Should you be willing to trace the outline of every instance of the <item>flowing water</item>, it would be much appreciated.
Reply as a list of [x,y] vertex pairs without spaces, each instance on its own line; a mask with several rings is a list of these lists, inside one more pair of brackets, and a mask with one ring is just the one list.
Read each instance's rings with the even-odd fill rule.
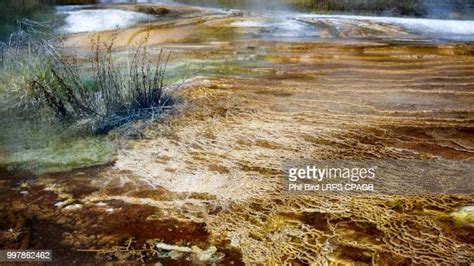
[[[331,37],[342,37],[346,31],[374,31],[374,34],[348,36],[352,37],[383,37],[387,40],[401,36],[391,36],[392,30],[398,30],[400,35],[412,34],[404,40],[419,40],[427,38],[432,41],[447,41],[468,42],[473,40],[474,32],[474,21],[462,20],[452,20],[386,17],[339,15],[321,15],[305,14],[287,11],[277,11],[266,13],[258,10],[252,13],[253,18],[248,18],[232,23],[231,26],[241,28],[251,28],[262,29],[258,34],[265,36],[273,35],[280,38],[290,37],[294,39],[321,38],[329,29],[333,30]],[[103,31],[124,28],[139,23],[150,22],[154,20],[154,16],[136,12],[116,9],[92,9],[88,7],[79,7],[58,7],[58,13],[66,16],[66,24],[61,30],[67,33]],[[104,3],[126,3],[130,1],[104,1]],[[137,1],[147,3],[160,2],[162,1]]]
[[154,20],[153,16],[137,12],[119,10],[109,9],[90,9],[77,7],[61,6],[57,8],[58,14],[65,16],[65,25],[59,29],[60,32],[69,33],[92,32],[121,29],[140,23],[146,23]]

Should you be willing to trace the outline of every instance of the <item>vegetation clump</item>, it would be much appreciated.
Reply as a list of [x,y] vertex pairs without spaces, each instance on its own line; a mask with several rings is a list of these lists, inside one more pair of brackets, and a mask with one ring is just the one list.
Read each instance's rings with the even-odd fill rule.
[[308,9],[312,11],[341,12],[360,12],[381,13],[385,13],[387,12],[398,15],[411,15],[420,16],[425,14],[423,3],[421,1],[407,0],[396,1],[390,0],[357,0],[353,1],[341,0],[331,0],[327,1],[313,0],[286,0],[284,1],[298,8]]
[[93,46],[93,56],[85,65],[77,64],[77,58],[65,56],[58,56],[54,58],[48,68],[28,84],[29,95],[37,102],[42,104],[50,109],[56,117],[63,121],[73,122],[75,126],[97,133],[106,133],[112,129],[134,120],[158,115],[164,110],[169,108],[172,102],[171,97],[164,93],[164,77],[169,56],[162,51],[158,55],[155,63],[152,63],[147,49],[143,46],[144,42],[140,44],[137,49],[127,61],[125,66],[116,62],[112,55],[113,44],[101,44],[98,39]]
[[31,28],[27,30],[21,30],[11,35],[8,42],[0,43],[1,50],[0,57],[0,80],[4,81],[0,87],[3,111],[12,111],[16,114],[24,114],[31,118],[50,119],[51,115],[73,128],[94,133],[106,133],[115,128],[134,120],[158,116],[172,105],[172,98],[164,92],[165,73],[170,54],[161,51],[153,57],[148,51],[145,45],[147,37],[138,44],[136,50],[123,62],[113,56],[113,42],[106,44],[97,39],[92,43],[92,56],[83,59],[62,52],[54,45],[56,41],[33,37]]
[[155,15],[166,15],[170,13],[170,9],[169,8],[153,5],[135,5],[135,8],[137,12],[140,12]]

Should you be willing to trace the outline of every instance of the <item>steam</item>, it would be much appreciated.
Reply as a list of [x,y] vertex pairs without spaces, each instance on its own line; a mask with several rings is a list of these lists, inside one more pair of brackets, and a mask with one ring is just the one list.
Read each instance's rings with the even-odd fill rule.
[[431,18],[466,19],[474,19],[473,13],[474,9],[474,1],[470,0],[420,0],[424,11],[426,16]]

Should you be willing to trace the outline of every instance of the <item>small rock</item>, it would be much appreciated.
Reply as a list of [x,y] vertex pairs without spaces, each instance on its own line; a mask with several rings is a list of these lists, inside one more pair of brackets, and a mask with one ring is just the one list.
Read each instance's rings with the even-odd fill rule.
[[59,207],[57,208],[61,208],[72,203],[74,201],[71,199],[67,199],[67,200],[55,203],[54,206]]
[[218,249],[214,246],[209,247],[208,249],[203,251],[197,247],[195,245],[193,248],[193,251],[195,251],[197,256],[199,260],[205,262],[205,261],[209,261],[216,252],[217,250]]
[[67,206],[63,209],[66,210],[74,210],[82,208],[82,205],[80,204],[75,204]]

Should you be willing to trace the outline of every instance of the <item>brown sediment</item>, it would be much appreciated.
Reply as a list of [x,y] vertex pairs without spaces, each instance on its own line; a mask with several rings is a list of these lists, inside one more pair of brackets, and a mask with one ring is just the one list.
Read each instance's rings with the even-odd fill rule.
[[[167,244],[181,246],[195,246],[205,249],[213,245],[220,245],[218,251],[222,256],[221,262],[233,262],[238,265],[241,260],[238,250],[228,247],[226,243],[211,241],[205,223],[186,220],[178,220],[164,210],[144,204],[142,205],[129,204],[119,200],[103,200],[99,202],[86,202],[80,199],[83,195],[93,194],[87,184],[80,186],[73,180],[75,174],[71,174],[67,180],[63,180],[52,189],[47,189],[42,185],[38,186],[34,185],[20,190],[28,193],[20,193],[19,189],[13,188],[0,196],[1,202],[0,243],[2,248],[13,249],[54,249],[53,261],[55,265],[60,265],[72,263],[103,263],[114,259],[115,253],[107,251],[123,245],[132,238],[133,248],[139,250],[146,244],[150,244],[162,242]],[[159,260],[164,263],[169,262],[182,263],[186,265],[197,264],[188,261],[189,256],[185,255],[174,261],[166,256]],[[155,189],[148,192],[144,191],[132,191],[131,197],[151,197],[157,194]],[[172,195],[166,196],[167,191],[162,191],[156,200],[176,200]],[[159,257],[151,256],[146,256],[146,262],[157,262]],[[56,204],[63,201],[69,194],[71,201],[60,207]],[[87,188],[81,193],[67,194],[81,187]],[[193,197],[204,199],[205,195],[196,195],[182,196],[186,198]],[[95,256],[99,252],[104,252],[103,256]],[[77,208],[73,207],[77,204],[82,204]],[[132,261],[138,258],[130,256]],[[54,178],[44,176],[40,178]]]
[[[448,226],[439,220],[440,215],[446,215],[460,207],[474,204],[471,196],[413,196],[333,197],[319,196],[305,197],[280,194],[278,187],[281,162],[288,158],[355,159],[379,158],[414,159],[436,158],[441,161],[467,159],[473,159],[473,144],[469,137],[472,130],[472,68],[474,61],[472,57],[448,55],[448,47],[385,46],[371,45],[358,48],[343,46],[311,45],[302,53],[294,52],[286,54],[293,44],[280,45],[267,56],[270,63],[275,58],[289,58],[279,61],[275,78],[245,77],[236,78],[220,77],[197,80],[179,93],[187,101],[186,110],[169,124],[157,125],[155,130],[174,131],[173,137],[158,136],[156,140],[147,140],[150,146],[149,152],[143,146],[120,155],[115,167],[141,173],[143,178],[172,191],[199,191],[212,194],[224,201],[238,202],[211,216],[207,223],[212,235],[227,237],[233,246],[240,247],[246,264],[326,261],[333,263],[385,264],[391,262],[399,264],[468,263],[472,258],[472,228]],[[179,170],[171,173],[163,171],[164,167],[148,160],[153,151],[170,159],[165,164]],[[224,166],[228,171],[215,176],[214,165]],[[436,208],[441,214],[435,215],[423,211]],[[295,79],[292,73],[304,74],[306,79]]]

